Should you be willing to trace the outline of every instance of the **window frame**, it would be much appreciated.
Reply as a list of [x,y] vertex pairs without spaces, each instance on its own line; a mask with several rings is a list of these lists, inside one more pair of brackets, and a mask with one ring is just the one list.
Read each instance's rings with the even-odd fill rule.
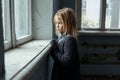
[[[31,6],[31,0],[28,0],[28,14],[29,12],[28,17],[29,15],[28,20],[28,24],[29,30],[28,31],[29,35],[24,36],[20,38],[17,40],[16,41],[15,27],[15,17],[14,12],[15,14],[14,9],[14,0],[2,0],[3,6],[4,6],[3,9],[4,13],[3,11],[3,24],[5,28],[5,34],[7,34],[7,36],[4,36],[7,41],[4,41],[4,44],[5,50],[12,48],[14,48],[19,45],[29,41],[32,39],[32,19],[31,14],[32,16],[31,9],[32,9]],[[6,14],[7,16],[8,17],[5,16]],[[8,25],[5,25],[6,24]]]
[[13,39],[12,37],[13,41],[12,39],[13,43],[12,41],[13,47],[17,47],[16,46],[26,42],[32,39],[32,27],[31,29],[32,23],[32,19],[31,21],[32,18],[31,17],[32,13],[31,15],[31,8],[32,10],[31,5],[31,0],[28,0],[28,6],[29,4],[28,9],[29,7],[28,11],[29,15],[28,13],[29,18],[28,16],[28,21],[29,31],[28,29],[29,32],[27,33],[31,34],[20,38],[17,40],[16,40],[15,27],[15,21],[14,8],[14,0],[11,0],[11,4],[10,2],[11,6],[11,12],[12,18],[11,16],[12,21],[11,19],[12,23],[11,21],[12,25],[11,23],[12,31],[13,31],[12,35]]
[[[9,4],[9,0],[2,0],[2,5],[3,3],[2,7],[3,11],[2,18],[3,16],[3,28],[6,29],[2,31],[5,31],[4,34],[5,32],[4,36],[4,40],[5,38],[4,43],[5,50],[10,48],[11,46],[12,48],[11,41],[11,34],[10,21],[10,9],[6,7],[8,7],[11,6]],[[6,14],[6,18],[5,16]],[[7,34],[7,35],[6,36],[6,34]]]
[[106,4],[107,0],[101,0],[100,5],[100,18],[99,23],[100,27],[99,25],[100,28],[96,29],[90,29],[92,28],[86,29],[81,29],[81,23],[82,21],[81,16],[83,15],[79,15],[82,13],[82,0],[76,0],[75,6],[76,4],[75,8],[76,6],[76,11],[75,9],[77,16],[78,24],[78,28],[79,32],[85,33],[83,32],[88,33],[86,32],[91,33],[101,33],[99,34],[104,33],[109,33],[107,34],[112,33],[116,33],[114,34],[119,33],[120,33],[119,31],[120,29],[105,29],[106,13],[107,8],[106,10],[107,2]]

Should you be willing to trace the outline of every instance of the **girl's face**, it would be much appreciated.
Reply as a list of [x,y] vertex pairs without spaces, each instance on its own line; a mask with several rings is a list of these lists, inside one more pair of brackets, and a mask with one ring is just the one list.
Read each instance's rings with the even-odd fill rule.
[[56,16],[54,21],[55,23],[55,28],[58,33],[63,33],[63,26],[64,26],[61,19],[59,18],[61,17]]

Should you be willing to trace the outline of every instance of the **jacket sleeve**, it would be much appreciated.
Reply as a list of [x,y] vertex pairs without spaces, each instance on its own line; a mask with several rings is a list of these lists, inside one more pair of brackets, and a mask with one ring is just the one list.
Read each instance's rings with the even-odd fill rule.
[[63,46],[63,50],[64,54],[61,54],[57,49],[52,55],[54,60],[58,63],[63,65],[64,66],[72,65],[72,63],[73,63],[75,58],[73,57],[75,57],[75,53],[77,49],[75,48],[77,48],[77,44],[75,39],[73,38],[68,38],[67,40],[66,38],[64,45]]

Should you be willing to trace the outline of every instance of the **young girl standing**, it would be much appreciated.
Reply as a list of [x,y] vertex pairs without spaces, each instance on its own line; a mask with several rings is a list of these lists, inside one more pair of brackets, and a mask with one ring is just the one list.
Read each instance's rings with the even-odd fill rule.
[[74,11],[70,8],[65,8],[58,10],[54,17],[54,22],[56,33],[58,36],[58,41],[54,40],[51,41],[52,48],[50,53],[54,61],[53,67],[51,80],[80,80],[80,68],[79,55],[77,47],[77,24],[75,15]]

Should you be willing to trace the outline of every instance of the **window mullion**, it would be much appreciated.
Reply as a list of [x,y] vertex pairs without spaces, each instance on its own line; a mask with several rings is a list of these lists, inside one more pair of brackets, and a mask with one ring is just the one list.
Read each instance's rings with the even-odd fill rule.
[[31,8],[32,10],[31,0],[28,0],[29,7],[28,12],[29,13],[28,16],[29,14],[28,20],[29,32],[29,33],[31,36],[32,38],[32,27],[31,29],[32,24],[32,20],[31,15],[32,15],[32,11]]
[[11,0],[10,3],[10,9],[11,21],[10,19],[11,23],[11,35],[12,43],[12,47],[16,47],[16,40],[15,27],[15,22],[14,9],[14,0]]
[[10,48],[11,48],[11,34],[10,21],[10,10],[9,9],[10,5],[10,1],[8,0],[2,0],[2,4],[3,14],[2,15],[3,19],[3,23],[4,35],[4,49],[6,50]]
[[100,27],[101,31],[105,31],[105,24],[106,12],[106,0],[101,0],[100,13],[100,20],[99,24],[100,22]]
[[81,16],[83,16],[79,14],[82,14],[82,0],[76,0],[76,7],[75,5],[76,9],[75,7],[76,10],[75,11],[77,16],[78,26],[79,31],[81,28]]

